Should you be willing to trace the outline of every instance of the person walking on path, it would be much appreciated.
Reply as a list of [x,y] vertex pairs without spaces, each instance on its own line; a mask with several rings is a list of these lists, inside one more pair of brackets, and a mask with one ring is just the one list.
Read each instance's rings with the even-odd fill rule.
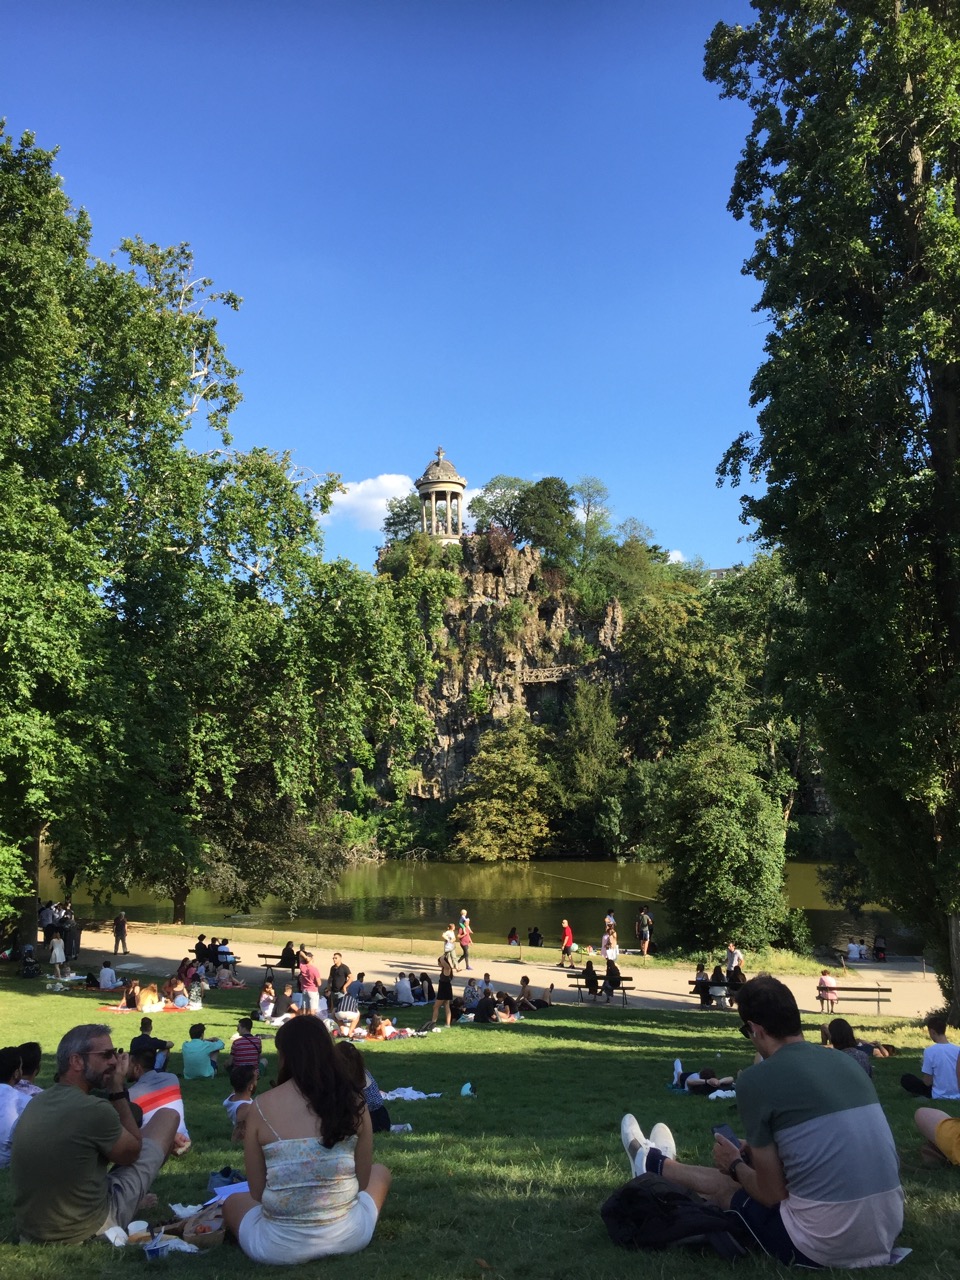
[[114,955],[116,955],[121,947],[125,956],[129,954],[127,943],[127,920],[124,912],[122,911],[114,918],[113,925],[113,934],[115,942],[114,947]]
[[574,968],[574,962],[572,956],[574,941],[573,932],[568,920],[565,917],[561,922],[561,960],[557,967],[566,967],[566,959],[569,958],[570,962],[569,967]]
[[469,918],[463,908],[456,927],[457,940],[461,949],[461,956],[456,963],[456,967],[459,971],[461,959],[467,971],[471,969],[469,962],[469,950],[472,943],[472,932]]

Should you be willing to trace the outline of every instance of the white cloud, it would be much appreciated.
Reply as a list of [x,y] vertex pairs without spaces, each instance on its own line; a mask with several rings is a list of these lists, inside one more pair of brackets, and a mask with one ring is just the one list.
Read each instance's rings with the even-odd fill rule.
[[668,553],[668,563],[681,563],[685,562],[685,557],[681,550],[673,550]]
[[359,529],[379,531],[386,514],[387,499],[405,496],[413,487],[413,481],[410,476],[399,474],[383,474],[355,482],[345,481],[346,493],[336,495],[327,520],[344,519]]

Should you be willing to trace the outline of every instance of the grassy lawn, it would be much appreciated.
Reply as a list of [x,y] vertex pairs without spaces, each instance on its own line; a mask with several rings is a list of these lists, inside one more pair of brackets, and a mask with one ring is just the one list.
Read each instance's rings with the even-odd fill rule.
[[[599,1009],[570,1006],[540,1013],[511,1028],[455,1028],[420,1039],[368,1047],[368,1064],[384,1090],[406,1085],[443,1095],[440,1099],[390,1106],[392,1119],[414,1125],[412,1135],[377,1137],[377,1156],[394,1171],[393,1187],[371,1247],[359,1255],[314,1264],[310,1271],[335,1270],[340,1280],[379,1274],[422,1280],[493,1280],[497,1277],[610,1279],[636,1275],[701,1280],[705,1270],[726,1271],[726,1263],[694,1251],[631,1255],[610,1245],[597,1211],[608,1194],[628,1176],[618,1131],[622,1113],[632,1109],[646,1130],[659,1118],[673,1127],[681,1159],[706,1160],[712,1147],[711,1124],[727,1120],[736,1125],[734,1104],[684,1096],[667,1089],[675,1055],[689,1068],[709,1063],[725,1074],[747,1064],[746,1046],[730,1014],[625,1011],[614,1005]],[[912,1117],[916,1105],[897,1085],[903,1069],[917,1070],[924,1034],[915,1026],[876,1018],[857,1022],[858,1028],[901,1046],[907,1051],[875,1065],[875,1079],[900,1148],[907,1199],[907,1223],[900,1242],[915,1251],[895,1273],[901,1277],[954,1276],[960,1256],[960,1170],[929,1170],[921,1165]],[[66,1028],[85,1021],[106,1021],[124,1048],[139,1028],[139,1016],[99,1014],[96,993],[50,994],[43,984],[0,975],[1,1042],[40,1041],[46,1051],[39,1084],[51,1082],[55,1045]],[[169,1162],[155,1185],[163,1212],[170,1201],[197,1202],[206,1198],[207,1175],[225,1164],[242,1164],[242,1152],[229,1144],[229,1125],[220,1103],[230,1089],[224,1079],[184,1083],[186,1114],[194,1146],[182,1160]],[[114,1250],[107,1246],[22,1248],[12,1243],[10,1172],[0,1170],[0,1276],[28,1280],[96,1280],[139,1275],[147,1264],[140,1249]],[[252,1002],[250,991],[215,993],[202,1014],[155,1015],[155,1033],[180,1043],[197,1017],[225,1041]],[[229,1243],[200,1256],[176,1255],[150,1268],[207,1280],[263,1273]],[[776,1265],[758,1258],[738,1265],[738,1275],[771,1274]],[[472,1081],[479,1097],[461,1099],[460,1087]],[[808,1038],[820,1039],[812,1016],[805,1025]],[[419,1008],[405,1019],[413,1026],[425,1019]]]

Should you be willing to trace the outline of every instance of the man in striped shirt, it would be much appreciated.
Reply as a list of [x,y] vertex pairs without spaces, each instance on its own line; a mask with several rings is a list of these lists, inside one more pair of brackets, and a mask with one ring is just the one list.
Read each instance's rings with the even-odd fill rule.
[[737,1105],[747,1140],[740,1145],[716,1134],[712,1170],[678,1163],[672,1135],[665,1125],[656,1125],[647,1140],[632,1116],[623,1117],[622,1134],[635,1173],[655,1172],[740,1215],[759,1246],[781,1262],[846,1268],[889,1264],[903,1220],[903,1194],[899,1178],[899,1164],[892,1134],[870,1079],[851,1057],[804,1041],[797,1004],[789,988],[767,975],[742,986],[738,1001],[742,1032],[764,1060],[742,1072],[737,1083]]
[[191,1141],[185,1122],[184,1107],[179,1078],[175,1074],[155,1069],[157,1052],[148,1048],[129,1054],[127,1073],[129,1100],[142,1110],[142,1124],[146,1124],[159,1109],[166,1108],[175,1111],[179,1119],[173,1150],[173,1155],[182,1155],[191,1147]]

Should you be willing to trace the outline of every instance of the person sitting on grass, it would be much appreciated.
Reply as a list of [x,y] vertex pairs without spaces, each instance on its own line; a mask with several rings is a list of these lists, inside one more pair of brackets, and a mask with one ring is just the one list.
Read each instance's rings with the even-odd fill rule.
[[263,983],[258,1000],[258,1016],[261,1021],[268,1021],[272,1018],[276,1004],[276,993],[272,982],[268,980]]
[[[903,1196],[896,1145],[871,1080],[844,1053],[823,1054],[819,1046],[804,1043],[799,1010],[790,989],[774,978],[761,975],[742,987],[738,1003],[742,1032],[764,1060],[739,1075],[736,1102],[747,1142],[732,1142],[719,1133],[714,1137],[713,1169],[680,1163],[670,1129],[657,1123],[647,1139],[632,1115],[624,1115],[620,1129],[633,1177],[649,1171],[740,1215],[758,1245],[781,1263],[843,1268],[889,1265],[903,1221]],[[851,1155],[856,1151],[856,1176],[852,1175]]]
[[411,1005],[415,1002],[410,981],[405,972],[399,972],[395,981],[394,992],[394,999],[397,1005]]
[[118,989],[124,985],[113,968],[109,958],[104,958],[101,967],[99,974],[99,986],[101,991],[110,991]]
[[234,971],[228,965],[222,965],[217,969],[216,976],[216,985],[218,989],[239,989],[245,987],[245,982],[237,977]]
[[24,1110],[31,1102],[31,1096],[18,1088],[22,1073],[22,1059],[19,1047],[8,1046],[0,1049],[0,1168],[5,1168],[9,1165],[13,1133]]
[[204,1038],[205,1024],[198,1023],[192,1025],[189,1030],[190,1039],[182,1044],[183,1070],[183,1080],[211,1078],[218,1073],[219,1066],[218,1061],[219,1053],[224,1047],[223,1041],[216,1038]]
[[249,1017],[240,1018],[237,1024],[237,1031],[230,1041],[230,1055],[228,1066],[256,1066],[263,1068],[266,1064],[263,1054],[263,1039],[274,1039],[273,1033],[253,1034],[253,1023]]
[[141,1109],[141,1125],[148,1122],[163,1108],[168,1108],[176,1112],[179,1118],[172,1154],[180,1157],[190,1149],[191,1141],[186,1125],[179,1078],[175,1074],[157,1069],[156,1064],[157,1055],[155,1050],[147,1048],[138,1052],[129,1054],[127,1072],[128,1090],[131,1102]]
[[222,1103],[232,1126],[231,1143],[242,1144],[245,1138],[247,1110],[252,1103],[257,1090],[259,1078],[259,1068],[253,1065],[232,1066],[227,1074],[233,1091]]
[[140,1033],[130,1041],[130,1054],[137,1054],[151,1049],[155,1055],[155,1069],[159,1071],[164,1069],[169,1052],[173,1049],[173,1041],[167,1041],[153,1036],[153,1020],[146,1015],[140,1021]]
[[482,993],[475,978],[468,979],[462,995],[465,1011],[469,1013],[475,1012],[477,1005],[481,999]]
[[500,1021],[495,994],[490,993],[484,993],[475,1007],[474,1020],[474,1025],[478,1025],[496,1023]]
[[223,1220],[249,1258],[258,1263],[298,1265],[328,1255],[359,1252],[371,1241],[392,1177],[385,1166],[373,1163],[372,1123],[353,1069],[318,1017],[303,1017],[284,1024],[277,1036],[278,1086],[253,1102],[246,1119],[245,1164],[249,1191],[235,1193],[224,1202]]
[[428,1003],[436,998],[436,991],[432,980],[429,974],[425,972],[421,972],[419,976],[421,989],[423,993],[423,1002]]
[[362,1091],[370,1118],[373,1133],[387,1132],[398,1133],[411,1133],[413,1128],[411,1124],[392,1124],[385,1100],[375,1079],[366,1065],[360,1051],[351,1042],[343,1041],[337,1044],[338,1052],[344,1056],[353,1081]]
[[[960,1165],[960,1118],[953,1117],[941,1110],[927,1107],[919,1107],[914,1115],[914,1123],[926,1140],[921,1152],[921,1159],[928,1165],[948,1164],[954,1166]],[[957,1085],[960,1090],[960,1064],[957,1066]]]
[[499,991],[494,994],[497,1002],[498,1021],[502,1023],[512,1023],[517,1021],[518,1007],[516,1000],[507,993],[503,991]]
[[73,1028],[61,1040],[56,1051],[58,1082],[30,1101],[15,1128],[11,1155],[14,1225],[21,1243],[80,1244],[117,1226],[126,1229],[172,1148],[180,1117],[172,1109],[162,1108],[141,1129],[136,1123],[126,1088],[127,1055],[112,1046],[109,1026],[89,1023]]
[[517,998],[517,1006],[520,1011],[532,1011],[536,1008],[533,991],[530,985],[530,977],[524,974],[521,978],[519,992]]
[[150,1013],[163,1011],[165,1002],[159,992],[156,982],[140,987],[137,1000],[137,1009],[143,1013]]
[[946,1036],[947,1022],[943,1015],[931,1015],[926,1020],[927,1033],[932,1043],[924,1051],[921,1067],[921,1077],[906,1072],[901,1078],[901,1086],[908,1092],[916,1096],[938,1099],[960,1099],[960,1047],[949,1042]]
[[39,1042],[26,1042],[18,1046],[21,1058],[21,1075],[16,1086],[21,1092],[31,1097],[44,1091],[36,1083],[36,1078],[40,1070],[42,1059],[42,1049]]

